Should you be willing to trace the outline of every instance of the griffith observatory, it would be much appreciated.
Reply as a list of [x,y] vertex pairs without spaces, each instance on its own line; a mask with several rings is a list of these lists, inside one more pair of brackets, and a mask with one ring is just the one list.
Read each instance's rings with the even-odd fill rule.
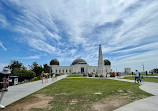
[[98,66],[89,66],[87,62],[85,60],[81,59],[77,59],[72,62],[71,66],[61,66],[59,65],[59,61],[57,59],[53,59],[50,61],[50,65],[52,70],[52,73],[66,74],[71,73],[91,73],[101,75],[103,75],[107,73],[111,72],[111,62],[108,60],[103,60],[101,45],[99,45],[98,63]]

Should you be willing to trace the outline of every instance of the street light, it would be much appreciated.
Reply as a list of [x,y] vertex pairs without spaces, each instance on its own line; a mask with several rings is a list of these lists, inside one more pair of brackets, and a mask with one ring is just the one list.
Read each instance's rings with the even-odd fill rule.
[[143,73],[145,76],[144,65],[145,64],[142,64],[143,68]]

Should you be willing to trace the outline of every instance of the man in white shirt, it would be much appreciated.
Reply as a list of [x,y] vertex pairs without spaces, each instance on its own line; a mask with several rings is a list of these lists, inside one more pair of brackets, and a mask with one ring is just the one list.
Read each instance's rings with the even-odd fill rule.
[[139,74],[138,70],[136,70],[135,75],[135,84],[137,79],[138,83],[139,83]]

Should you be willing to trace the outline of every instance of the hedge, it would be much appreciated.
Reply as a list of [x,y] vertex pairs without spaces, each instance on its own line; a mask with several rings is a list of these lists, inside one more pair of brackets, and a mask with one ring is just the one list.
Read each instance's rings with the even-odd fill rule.
[[25,79],[28,80],[29,80],[35,77],[36,73],[32,71],[23,69],[22,70],[16,69],[15,69],[11,75],[12,76],[18,76],[19,83],[20,82],[21,82],[25,80]]

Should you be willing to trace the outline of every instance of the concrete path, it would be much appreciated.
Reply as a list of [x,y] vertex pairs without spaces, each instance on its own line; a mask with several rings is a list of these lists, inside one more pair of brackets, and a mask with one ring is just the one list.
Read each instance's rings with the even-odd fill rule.
[[[140,87],[139,88],[145,91],[154,95],[154,96],[149,97],[144,99],[139,100],[126,105],[115,110],[113,111],[158,111],[158,83],[148,82],[142,82]],[[117,78],[109,78],[112,79],[121,81],[130,82],[134,82],[134,80],[121,79]]]
[[49,85],[66,77],[67,77],[67,75],[64,75],[57,77],[57,80],[53,80],[50,78],[48,79],[48,83],[43,83],[42,85],[41,80],[33,82],[31,82],[27,83],[14,86],[12,86],[8,88],[8,92],[6,92],[2,101],[2,104],[6,106],[20,99],[25,97],[26,96],[31,94]]

